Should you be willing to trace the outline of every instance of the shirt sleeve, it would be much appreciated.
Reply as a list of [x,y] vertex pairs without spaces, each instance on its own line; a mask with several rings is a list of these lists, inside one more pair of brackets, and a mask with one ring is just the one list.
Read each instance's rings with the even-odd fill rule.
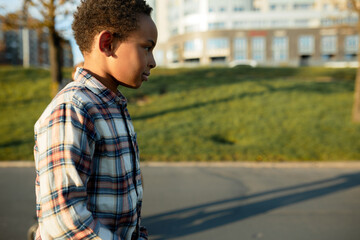
[[94,140],[95,134],[94,124],[89,115],[83,108],[70,103],[66,103],[55,107],[42,122],[38,122],[35,128],[35,159],[37,171],[37,207],[39,222],[39,230],[42,239],[120,239],[93,217],[91,212],[87,208],[87,197],[86,185],[92,170],[92,160],[94,152],[95,144]]

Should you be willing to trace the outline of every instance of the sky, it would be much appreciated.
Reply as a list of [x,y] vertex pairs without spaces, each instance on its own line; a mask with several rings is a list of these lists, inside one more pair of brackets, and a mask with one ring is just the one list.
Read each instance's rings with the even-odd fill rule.
[[[70,41],[72,48],[74,59],[74,64],[76,64],[84,60],[81,53],[73,37],[71,29],[71,25],[72,19],[67,19],[63,21],[61,21],[61,24],[58,24],[64,34],[64,37]],[[0,7],[0,14],[3,14],[8,12],[12,12],[18,10],[20,10],[23,2],[23,0],[0,0],[0,6],[4,8],[2,10]],[[29,13],[35,17],[39,13],[33,12]]]
[[9,12],[17,10],[17,9],[21,8],[22,0],[0,0],[0,6],[1,6],[5,7],[6,11],[10,11]]

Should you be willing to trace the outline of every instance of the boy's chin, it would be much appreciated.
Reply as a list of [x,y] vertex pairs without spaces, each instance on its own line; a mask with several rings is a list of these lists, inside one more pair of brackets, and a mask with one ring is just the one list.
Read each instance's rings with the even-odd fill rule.
[[120,82],[120,85],[127,88],[136,89],[140,88],[142,86],[142,82],[141,82],[138,84],[131,85],[124,83]]

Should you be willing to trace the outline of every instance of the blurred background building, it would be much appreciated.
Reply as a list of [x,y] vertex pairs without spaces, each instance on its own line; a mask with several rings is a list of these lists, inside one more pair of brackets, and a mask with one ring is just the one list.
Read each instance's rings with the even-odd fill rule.
[[321,65],[332,64],[347,66],[356,65],[359,38],[356,27],[358,20],[356,13],[347,10],[347,0],[220,0],[148,0],[149,4],[154,8],[153,17],[156,21],[159,32],[158,45],[155,52],[158,65],[166,66],[199,65],[241,63],[256,61],[258,65],[273,66],[285,65],[290,66]]
[[[16,29],[5,29],[2,23],[4,17],[0,18],[0,64],[21,65],[28,66],[47,67],[50,65],[49,54],[48,34],[45,28],[41,29],[24,29],[20,28]],[[68,67],[73,67],[73,58],[72,49],[69,41],[65,39],[61,39],[63,49],[62,56],[63,66]]]

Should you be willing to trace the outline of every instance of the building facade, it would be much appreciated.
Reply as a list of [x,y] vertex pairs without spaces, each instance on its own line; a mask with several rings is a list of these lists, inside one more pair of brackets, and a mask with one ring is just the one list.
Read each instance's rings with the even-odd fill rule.
[[[50,65],[49,54],[48,34],[46,29],[25,29],[3,30],[2,26],[0,29],[0,64],[17,65],[31,66],[42,67],[46,67]],[[73,58],[72,49],[69,41],[64,39],[62,41],[62,45],[63,53],[62,51],[63,66],[68,67],[73,67]],[[1,26],[1,20],[0,18],[0,26]]]
[[254,60],[260,65],[272,66],[285,65],[293,66],[306,65],[323,65],[329,62],[356,62],[359,38],[356,26],[358,19],[356,14],[346,10],[346,0],[338,0],[336,4],[329,0],[225,0],[221,1],[215,0],[153,0],[147,2],[154,7],[153,17],[157,24],[159,32],[158,45],[155,52],[157,63],[164,66],[179,65],[191,65],[228,64],[235,61]]

